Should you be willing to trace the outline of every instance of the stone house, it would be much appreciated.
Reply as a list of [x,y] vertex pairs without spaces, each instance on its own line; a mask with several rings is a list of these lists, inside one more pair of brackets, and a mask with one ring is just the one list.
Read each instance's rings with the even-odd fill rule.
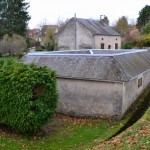
[[28,64],[34,63],[41,66],[47,66],[52,69],[56,71],[57,75],[58,90],[59,94],[59,99],[58,103],[57,112],[72,116],[83,117],[93,117],[114,118],[118,119],[122,118],[125,113],[130,106],[147,86],[150,82],[150,52],[146,50],[91,50],[76,50],[72,51],[70,50],[66,51],[44,52],[29,53],[23,57],[21,61]]
[[103,22],[99,20],[87,19],[77,18],[73,17],[60,29],[59,30],[56,35],[56,39],[58,47],[58,50],[67,50],[86,49],[117,49],[121,48],[121,38],[119,34],[114,29],[107,25]]

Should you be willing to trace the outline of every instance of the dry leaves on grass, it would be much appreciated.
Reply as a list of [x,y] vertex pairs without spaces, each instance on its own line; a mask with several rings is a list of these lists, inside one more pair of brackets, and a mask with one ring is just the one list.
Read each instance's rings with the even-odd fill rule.
[[[54,118],[61,119],[66,122],[71,123],[82,125],[89,124],[87,125],[92,125],[93,121],[95,123],[97,122],[93,120],[95,119],[78,118],[72,117],[71,117],[60,114],[55,114]],[[100,119],[98,121],[100,124]]]
[[0,131],[0,139],[4,137],[5,135],[5,133]]
[[144,126],[140,128],[139,131],[141,133],[142,137],[145,137],[149,135],[150,134],[147,126]]
[[[100,143],[100,145],[93,147],[93,149],[91,150],[105,150],[107,147],[107,150],[116,149],[121,149],[124,143],[126,143],[127,144],[129,148],[131,148],[137,145],[139,144],[137,143],[140,143],[141,138],[145,138],[146,139],[150,134],[150,132],[149,125],[145,126],[147,125],[143,122],[141,123],[142,127],[138,128],[138,127],[136,128],[133,126],[129,128],[123,132],[119,135],[113,138],[108,141],[107,141]],[[140,150],[147,150],[147,146],[145,145],[141,145],[140,148]],[[150,141],[146,141],[148,142],[145,144],[149,145]]]

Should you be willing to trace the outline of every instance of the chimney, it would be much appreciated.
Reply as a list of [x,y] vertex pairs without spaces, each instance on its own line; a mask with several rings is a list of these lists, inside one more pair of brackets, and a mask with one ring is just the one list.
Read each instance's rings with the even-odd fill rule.
[[105,17],[105,15],[100,15],[100,21],[104,19]]

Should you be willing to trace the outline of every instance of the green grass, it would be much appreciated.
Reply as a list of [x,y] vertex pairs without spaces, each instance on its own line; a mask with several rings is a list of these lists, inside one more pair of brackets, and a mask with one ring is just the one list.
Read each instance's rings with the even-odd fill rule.
[[28,150],[56,150],[81,149],[86,149],[92,147],[100,142],[104,141],[110,137],[117,131],[122,127],[123,122],[127,122],[127,118],[117,123],[111,122],[107,120],[93,119],[85,119],[87,120],[81,119],[75,119],[77,120],[71,122],[65,120],[70,120],[69,116],[67,119],[60,119],[63,121],[56,122],[52,122],[46,127],[50,127],[50,131],[48,131],[48,135],[43,137],[39,136],[31,136],[33,137],[19,135],[19,134],[5,132],[1,130],[0,131],[0,149],[6,150],[10,149],[11,150],[21,149]]

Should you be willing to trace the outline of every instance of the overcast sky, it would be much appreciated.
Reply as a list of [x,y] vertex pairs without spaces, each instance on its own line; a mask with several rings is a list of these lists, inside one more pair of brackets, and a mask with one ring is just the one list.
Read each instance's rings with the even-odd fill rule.
[[129,20],[133,20],[132,19],[136,21],[136,19],[139,15],[139,11],[146,5],[150,5],[150,0],[27,0],[25,1],[30,3],[30,7],[28,11],[31,17],[31,19],[29,22],[29,28],[36,28],[39,23],[46,21],[48,25],[49,24],[56,24],[58,19],[59,18],[63,20],[73,17],[75,13],[78,18],[88,18],[99,19],[100,15],[104,15],[108,17],[109,20],[111,25],[119,18],[123,16],[127,16]]

